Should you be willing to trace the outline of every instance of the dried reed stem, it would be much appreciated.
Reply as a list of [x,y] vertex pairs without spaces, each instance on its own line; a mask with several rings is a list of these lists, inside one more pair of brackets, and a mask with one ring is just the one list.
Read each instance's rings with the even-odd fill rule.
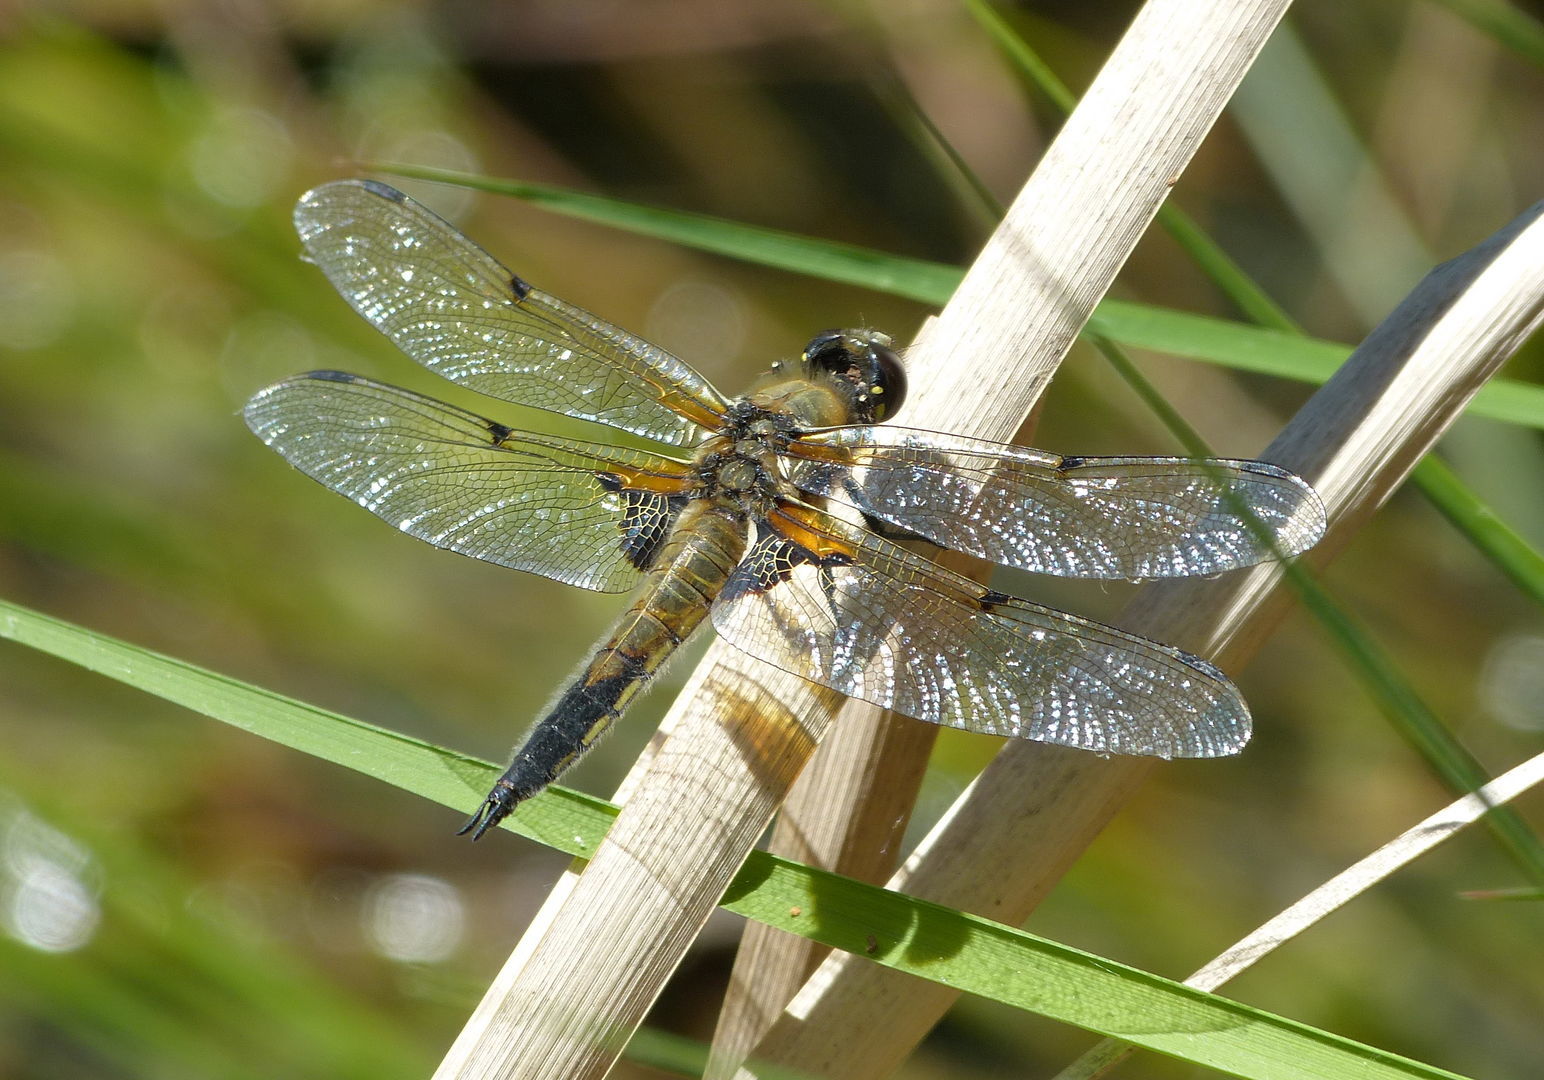
[[[1205,3],[1163,0],[1146,6],[1066,124],[948,306],[906,359],[918,387],[902,421],[909,426],[957,431],[1004,441],[1027,434],[1023,423],[1068,348],[1286,8],[1280,3],[1238,4],[1224,11]],[[913,723],[854,702],[786,804],[772,843],[773,850],[867,880],[878,880],[884,866],[874,855],[898,816],[893,800],[909,793],[910,777],[920,776],[932,739],[923,736],[904,743],[891,733]],[[809,972],[824,949],[755,923],[746,929],[706,1076],[728,1077],[776,1017],[790,984]],[[860,799],[883,776],[890,799]],[[824,848],[809,844],[809,836],[824,837]]]
[[[602,1077],[697,932],[829,723],[836,697],[716,644],[663,725],[671,735],[651,758],[607,839],[581,875],[564,882],[486,995],[436,1075],[440,1077]],[[931,354],[915,372],[910,423],[1006,439],[1021,425],[1060,357],[1125,259],[1285,7],[1283,3],[1206,4],[1195,0],[1152,0],[1141,14],[930,334]]]

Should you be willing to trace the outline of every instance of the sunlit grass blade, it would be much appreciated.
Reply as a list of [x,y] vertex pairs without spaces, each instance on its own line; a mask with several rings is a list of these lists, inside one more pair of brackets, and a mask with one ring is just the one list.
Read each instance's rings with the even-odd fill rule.
[[[1288,374],[1271,366],[1279,355],[1309,342],[1299,327],[1198,227],[1166,205],[1159,218],[1207,276],[1246,313],[1268,331],[1280,332],[1282,349],[1267,347],[1252,353],[1211,324],[1180,313],[1126,308],[1126,335],[1108,329],[1103,306],[1088,327],[1102,353],[1191,455],[1205,456],[1212,453],[1196,432],[1164,399],[1116,344],[1101,335],[1127,341],[1133,327],[1145,327],[1148,347],[1178,352],[1210,340],[1227,355],[1213,353],[1211,358],[1266,373]],[[1423,757],[1456,795],[1473,791],[1489,778],[1481,766],[1427,705],[1410,682],[1368,633],[1309,575],[1296,568],[1288,579],[1327,630],[1387,719]],[[1544,600],[1544,559],[1493,513],[1441,462],[1430,456],[1417,465],[1410,478],[1474,546],[1537,601]],[[1060,110],[1070,111],[1074,97],[1049,67],[986,0],[966,0],[976,20],[1028,80]],[[1505,807],[1487,817],[1486,822],[1526,875],[1544,881],[1544,846],[1517,814]],[[1480,390],[1492,407],[1513,411],[1514,419],[1544,405],[1544,387],[1519,384],[1503,386],[1494,381]],[[1311,362],[1321,365],[1324,379],[1342,362],[1328,343],[1312,343],[1325,346]]]
[[[1544,753],[1516,766],[1481,789],[1436,812],[1328,880],[1236,942],[1185,980],[1187,984],[1213,992],[1451,837],[1497,805],[1509,803],[1544,781]],[[1090,1080],[1104,1075],[1131,1052],[1131,1046],[1105,1039],[1056,1075],[1055,1080]],[[1461,893],[1464,899],[1544,899],[1544,891],[1536,888]]]
[[1501,0],[1437,0],[1438,5],[1446,8],[1498,43],[1523,57],[1538,67],[1544,67],[1544,25],[1536,18],[1528,14],[1524,7]]
[[[0,600],[0,637],[16,641],[306,754],[347,767],[439,803],[468,812],[478,805],[501,769],[497,766],[304,703]],[[574,855],[585,855],[600,837],[614,814],[595,801],[562,792],[550,799],[535,800],[517,816],[519,833]],[[573,843],[575,836],[589,837],[590,843]]]
[[[1456,1076],[1427,1066],[986,920],[761,853],[753,853],[724,897],[724,908],[906,972],[1233,1075],[1271,1080],[1353,1074],[1368,1080]],[[498,770],[495,766],[288,698],[6,602],[0,602],[0,635],[274,741],[465,811],[473,807]],[[552,847],[583,858],[599,843],[617,811],[599,800],[556,788],[526,804],[510,820],[511,828]]]
[[[653,207],[557,187],[416,166],[371,163],[364,167],[383,173],[458,185],[519,198],[545,209],[753,263],[880,291],[930,304],[944,304],[964,272],[956,267],[744,224],[721,218]],[[1088,328],[1126,346],[1149,348],[1236,369],[1317,384],[1325,382],[1350,352],[1348,345],[1300,337],[1296,334],[1132,302],[1106,299],[1098,305]],[[1480,390],[1469,406],[1468,413],[1544,430],[1544,386],[1497,378]]]
[[964,271],[946,264],[893,256],[871,249],[739,223],[707,215],[645,205],[546,184],[492,178],[426,167],[367,162],[363,167],[386,174],[446,183],[516,198],[549,211],[669,241],[699,250],[846,284],[858,285],[925,303],[942,304],[952,292]]
[[1426,497],[1468,538],[1485,552],[1488,559],[1537,604],[1544,605],[1544,556],[1474,494],[1442,459],[1429,454],[1416,467],[1411,476]]

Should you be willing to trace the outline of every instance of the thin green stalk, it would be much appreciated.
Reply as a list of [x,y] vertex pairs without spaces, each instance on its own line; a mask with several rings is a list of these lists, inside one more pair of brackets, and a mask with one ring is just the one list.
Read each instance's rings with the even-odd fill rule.
[[1449,465],[1434,454],[1428,454],[1414,468],[1411,478],[1425,497],[1457,528],[1486,555],[1488,560],[1536,603],[1544,607],[1544,557],[1504,521],[1459,478]]
[[[1483,767],[1431,709],[1369,632],[1345,611],[1311,573],[1298,563],[1287,561],[1286,581],[1350,661],[1349,665],[1392,726],[1417,751],[1454,795],[1470,794],[1492,779]],[[1199,457],[1212,457],[1212,450],[1198,432],[1171,406],[1119,347],[1099,337],[1093,343],[1190,454]],[[1495,807],[1482,819],[1525,876],[1544,886],[1544,844],[1510,807]],[[1423,463],[1432,465],[1438,476],[1452,477],[1451,496],[1457,504],[1467,491],[1435,457],[1427,457]],[[1495,528],[1511,536],[1504,523],[1493,521]]]
[[[1291,563],[1286,580],[1341,649],[1350,666],[1386,718],[1454,794],[1469,794],[1490,780],[1488,773],[1421,697],[1389,656],[1305,569]],[[1537,601],[1544,601],[1544,560],[1436,458],[1428,455],[1411,474],[1419,488],[1480,552]],[[1231,300],[1262,326],[1301,338],[1306,335],[1193,221],[1172,211],[1159,217],[1198,265]],[[1057,107],[1069,111],[1074,98],[1051,70],[985,0],[965,0],[980,24],[1024,75]],[[1099,334],[1085,334],[1191,455],[1211,456],[1205,442],[1151,384],[1118,345]],[[1526,877],[1544,884],[1544,844],[1511,808],[1495,808],[1483,820]]]
[[[945,303],[964,273],[957,267],[735,222],[711,216],[648,206],[549,185],[494,178],[427,167],[376,163],[362,166],[376,172],[458,185],[517,198],[552,212],[617,228],[743,261],[879,291],[936,306]],[[1129,347],[1148,348],[1236,369],[1312,383],[1326,382],[1351,350],[1347,345],[1149,305],[1107,298],[1098,305],[1088,327]],[[1544,386],[1498,377],[1481,388],[1466,413],[1544,430]]]

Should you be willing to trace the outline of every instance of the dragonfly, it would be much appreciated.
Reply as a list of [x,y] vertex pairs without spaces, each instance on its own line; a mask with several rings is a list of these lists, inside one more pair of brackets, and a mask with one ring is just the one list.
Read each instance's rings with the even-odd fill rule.
[[1238,752],[1250,736],[1250,715],[1240,692],[1215,665],[1188,652],[988,588],[925,557],[928,544],[1040,574],[1116,580],[1214,574],[1303,551],[1322,536],[1326,517],[1314,489],[1290,471],[1258,460],[1070,456],[887,424],[905,402],[905,372],[890,337],[870,329],[820,332],[795,360],[778,361],[742,397],[728,398],[678,357],[527,283],[426,207],[379,181],[341,179],[301,197],[293,216],[306,255],[351,306],[403,352],[436,374],[486,396],[626,431],[659,449],[644,450],[525,431],[411,391],[336,370],[300,374],[259,391],[243,410],[250,430],[301,471],[407,533],[438,547],[594,591],[632,593],[627,606],[578,673],[559,690],[461,833],[479,837],[556,779],[609,730],[674,650],[705,623],[742,651],[811,682],[933,724],[1114,754],[1207,758]]

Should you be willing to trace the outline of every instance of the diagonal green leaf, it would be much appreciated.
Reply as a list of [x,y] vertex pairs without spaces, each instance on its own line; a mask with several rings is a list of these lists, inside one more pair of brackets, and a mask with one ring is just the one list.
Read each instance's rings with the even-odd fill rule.
[[[1455,1077],[1450,1073],[979,918],[758,852],[750,857],[722,901],[729,910],[915,975],[1238,1076],[1271,1080],[1356,1076],[1365,1080]],[[320,709],[0,600],[0,635],[256,734],[462,810],[474,807],[498,770],[491,764]],[[581,858],[593,853],[617,811],[607,803],[555,787],[521,807],[507,825],[548,846]]]
[[[549,210],[741,260],[939,305],[947,300],[964,272],[957,267],[740,223],[716,217],[642,205],[548,185],[505,180],[425,167],[372,163],[371,170],[399,176],[449,183],[522,199]],[[1348,345],[1304,338],[1296,334],[1136,303],[1107,299],[1099,304],[1088,328],[1126,346],[1149,348],[1241,370],[1315,383],[1324,383],[1351,351]],[[1468,408],[1473,415],[1544,429],[1544,386],[1499,378],[1482,388]]]
[[695,249],[846,284],[857,285],[931,304],[941,304],[953,291],[964,272],[950,265],[892,255],[871,249],[736,222],[713,216],[650,206],[540,183],[498,179],[426,167],[375,163],[364,166],[370,170],[398,176],[447,183],[517,198],[549,211],[676,243]]
[[1412,475],[1422,492],[1440,512],[1461,529],[1514,584],[1538,604],[1544,605],[1544,557],[1470,490],[1444,461],[1434,454],[1429,454],[1416,465]]
[[1499,44],[1513,51],[1536,66],[1544,66],[1544,24],[1527,12],[1526,5],[1515,5],[1502,0],[1435,0],[1440,6],[1445,7]]
[[[1417,751],[1452,792],[1462,794],[1482,786],[1489,778],[1482,766],[1428,705],[1370,634],[1345,612],[1314,578],[1293,566],[1288,579],[1334,640],[1352,669],[1393,726]],[[1544,600],[1544,558],[1490,511],[1439,459],[1429,455],[1415,466],[1411,480],[1480,552],[1537,601]],[[1201,270],[1254,321],[1290,341],[1307,342],[1306,336],[1200,228],[1166,204],[1158,217]],[[971,13],[1020,71],[1063,112],[1070,111],[1074,97],[1047,66],[986,0],[966,0]],[[1097,313],[1087,334],[1190,454],[1209,456],[1211,452],[1195,431],[1171,408],[1117,346],[1099,332]],[[1484,821],[1522,870],[1535,881],[1544,881],[1544,845],[1515,811],[1502,806]],[[1124,315],[1134,325],[1147,318],[1148,346],[1163,349],[1166,334],[1171,342],[1206,340],[1212,329],[1203,325],[1184,325],[1189,317],[1170,312],[1149,314],[1130,305]],[[1544,402],[1544,388],[1517,384],[1491,393],[1508,407],[1526,410],[1531,391]],[[1283,350],[1269,347],[1255,354],[1239,351],[1221,362],[1269,364]],[[1319,359],[1325,379],[1341,360],[1329,350]]]

